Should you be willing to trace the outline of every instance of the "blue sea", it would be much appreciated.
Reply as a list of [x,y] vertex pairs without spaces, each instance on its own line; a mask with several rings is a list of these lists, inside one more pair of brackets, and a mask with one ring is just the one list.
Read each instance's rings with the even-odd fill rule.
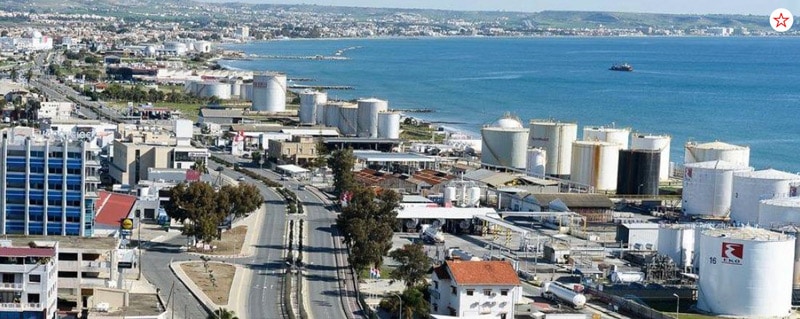
[[[666,38],[639,37],[635,38],[430,38],[408,39],[296,40],[284,40],[233,45],[228,48],[256,55],[330,56],[340,49],[358,47],[343,53],[350,60],[280,60],[258,59],[220,62],[227,67],[254,70],[286,71],[289,78],[314,78],[314,82],[300,84],[354,86],[354,91],[329,91],[330,98],[349,99],[363,97],[375,97],[388,100],[391,109],[430,108],[436,112],[412,115],[477,135],[481,127],[510,112],[526,121],[533,118],[552,118],[564,121],[575,121],[580,125],[629,127],[640,133],[670,134],[673,138],[671,160],[680,163],[683,158],[683,144],[688,141],[703,142],[717,140],[751,147],[751,165],[758,169],[768,167],[796,172],[800,169],[800,38]],[[615,72],[607,70],[611,64],[626,62],[634,66],[635,72]]]

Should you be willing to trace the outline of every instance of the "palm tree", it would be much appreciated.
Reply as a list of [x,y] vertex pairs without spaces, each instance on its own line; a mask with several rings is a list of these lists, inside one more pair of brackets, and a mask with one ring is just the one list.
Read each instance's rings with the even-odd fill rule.
[[216,309],[213,313],[208,315],[207,319],[239,319],[236,315],[234,311],[223,308]]

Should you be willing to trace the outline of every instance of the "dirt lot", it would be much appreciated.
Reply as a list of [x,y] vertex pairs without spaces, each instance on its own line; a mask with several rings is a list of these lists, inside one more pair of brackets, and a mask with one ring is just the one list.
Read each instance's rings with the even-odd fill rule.
[[209,255],[235,255],[240,253],[247,231],[247,226],[238,226],[222,233],[222,239],[213,241],[211,245],[212,247],[216,246],[216,249],[203,251],[200,249],[195,250],[197,252]]
[[[188,276],[209,298],[213,302],[218,305],[227,305],[233,278],[235,273],[235,266],[213,262],[208,263],[209,269],[208,273],[204,267],[203,262],[194,262],[181,264],[181,268]],[[209,272],[213,275],[216,280],[216,285],[212,284],[210,279]]]

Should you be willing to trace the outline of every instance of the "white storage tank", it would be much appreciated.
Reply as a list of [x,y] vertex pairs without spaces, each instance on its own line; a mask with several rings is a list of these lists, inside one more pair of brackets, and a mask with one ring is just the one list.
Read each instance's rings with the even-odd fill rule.
[[299,94],[300,98],[299,120],[301,124],[308,124],[313,125],[317,124],[318,112],[322,112],[322,105],[327,104],[327,95],[326,93],[310,90],[305,90]]
[[400,113],[390,112],[383,112],[378,114],[378,138],[399,139],[400,135]]
[[546,152],[546,174],[552,176],[563,178],[569,177],[572,163],[572,143],[577,140],[577,132],[578,128],[576,123],[569,123],[557,122],[550,120],[532,120],[530,123],[530,134],[528,146],[534,148],[543,148]]
[[525,169],[527,152],[528,130],[524,128],[518,118],[507,114],[492,125],[486,126],[481,130],[482,140],[482,145],[481,162],[487,165]]
[[681,270],[691,267],[693,262],[692,258],[695,253],[695,246],[696,230],[691,223],[687,225],[667,225],[659,228],[657,250],[659,254],[669,256]]
[[667,181],[670,176],[670,149],[671,137],[667,135],[653,135],[633,134],[631,141],[631,149],[636,150],[643,150],[660,151],[659,181]]
[[334,101],[330,101],[325,105],[323,107],[323,112],[325,117],[324,122],[325,126],[332,127],[339,127],[339,116],[340,118],[339,107],[345,104],[345,102]]
[[620,144],[598,141],[575,141],[573,144],[571,173],[570,180],[583,184],[591,186],[598,190],[607,191],[616,191]]
[[342,135],[346,135],[353,136],[357,134],[357,125],[358,113],[359,109],[357,105],[350,103],[343,103],[338,106],[337,111],[338,116],[336,122],[337,120],[339,130]]
[[752,168],[724,161],[707,161],[709,162],[691,163],[685,165],[683,185],[683,195],[682,208],[684,213],[688,215],[723,216],[728,216],[730,212],[732,194],[733,172],[751,172]]
[[457,200],[456,193],[456,187],[454,186],[446,186],[444,189],[443,194],[444,206],[448,206],[452,205],[453,202]]
[[758,224],[762,227],[770,227],[788,225],[800,225],[800,197],[787,197],[783,198],[768,199],[760,201],[758,211]]
[[700,240],[700,266],[697,308],[703,311],[719,315],[750,318],[783,317],[788,316],[791,312],[792,279],[793,273],[793,254],[795,242],[795,237],[762,229],[761,228],[738,228],[716,229],[703,231]]
[[230,97],[233,99],[240,99],[241,97],[241,93],[242,81],[240,80],[229,81],[230,87]]
[[685,146],[685,153],[684,164],[710,161],[715,161],[720,160],[743,166],[749,166],[750,150],[748,146],[741,146],[715,141],[716,142],[703,143],[699,144],[695,142],[688,142]]
[[252,100],[253,98],[253,83],[244,83],[246,84],[242,84],[240,94],[240,99],[245,100]]
[[480,202],[481,190],[481,188],[477,186],[472,186],[468,188],[468,193],[469,195],[467,200],[466,201],[466,205],[470,207],[478,207]]
[[252,109],[256,111],[277,112],[284,112],[286,108],[286,101],[287,79],[286,75],[281,73],[254,74],[253,81],[253,86]]
[[388,111],[388,101],[372,98],[368,99],[362,99],[358,100],[357,131],[357,136],[362,137],[378,138],[378,115],[379,113]]
[[199,95],[205,97],[217,97],[223,100],[227,100],[231,98],[231,87],[229,83],[217,82],[206,82]]
[[585,126],[583,130],[583,141],[602,141],[619,144],[621,150],[627,150],[629,147],[630,128],[611,128],[602,126],[598,127]]
[[731,205],[731,219],[737,222],[753,224],[757,223],[759,219],[758,212],[760,200],[775,198],[788,197],[791,195],[793,187],[796,193],[796,188],[800,183],[800,175],[793,174],[773,169],[755,171],[734,173],[733,178],[733,182],[732,186],[733,194]]
[[527,172],[529,176],[544,177],[546,172],[546,151],[541,148],[528,148],[527,165]]

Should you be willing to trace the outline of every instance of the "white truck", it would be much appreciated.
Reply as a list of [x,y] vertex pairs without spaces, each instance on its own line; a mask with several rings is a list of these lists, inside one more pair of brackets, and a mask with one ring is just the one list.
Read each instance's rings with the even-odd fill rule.
[[576,291],[568,286],[559,282],[550,281],[552,282],[545,282],[542,287],[542,297],[555,301],[560,301],[568,304],[577,309],[582,309],[585,305],[587,300],[585,295]]
[[429,224],[422,224],[421,229],[419,235],[420,239],[427,243],[444,243],[444,234],[440,231],[438,227],[434,227]]

